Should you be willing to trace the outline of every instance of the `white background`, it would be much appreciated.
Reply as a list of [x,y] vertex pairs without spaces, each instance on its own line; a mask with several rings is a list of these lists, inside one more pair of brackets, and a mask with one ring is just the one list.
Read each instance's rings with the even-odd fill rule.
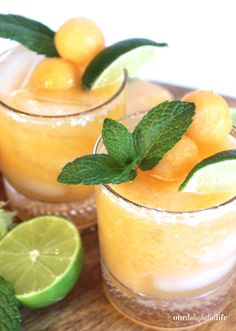
[[[0,12],[19,14],[41,21],[55,30],[66,20],[73,17],[83,16],[95,20],[104,31],[107,45],[119,40],[132,37],[144,37],[169,43],[169,49],[159,49],[156,60],[151,64],[146,65],[141,71],[140,76],[149,79],[196,88],[212,89],[220,93],[236,97],[236,0],[126,0],[0,0]],[[0,38],[0,52],[9,46],[9,42]]]

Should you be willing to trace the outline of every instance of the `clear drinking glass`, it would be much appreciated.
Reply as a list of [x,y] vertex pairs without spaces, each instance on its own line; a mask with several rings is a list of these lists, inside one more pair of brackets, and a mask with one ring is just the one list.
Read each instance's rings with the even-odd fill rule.
[[[20,218],[24,219],[43,214],[53,214],[70,218],[81,228],[87,228],[95,223],[96,215],[94,200],[94,190],[92,186],[58,184],[57,178],[63,166],[72,160],[80,156],[92,153],[94,144],[101,132],[104,117],[118,119],[123,116],[125,108],[125,91],[127,76],[124,72],[124,78],[115,91],[109,98],[95,107],[80,111],[76,108],[76,104],[69,105],[72,109],[72,113],[64,113],[60,111],[60,115],[50,115],[50,111],[55,106],[51,100],[44,102],[44,108],[49,112],[45,114],[30,113],[27,107],[32,105],[33,101],[29,98],[26,103],[26,110],[8,105],[4,98],[0,99],[0,128],[1,136],[0,143],[1,165],[5,189],[10,206],[17,211]],[[4,65],[11,65],[11,61],[7,61],[8,57],[5,52],[0,69],[4,70]],[[19,54],[23,61],[28,53]],[[67,106],[57,102],[56,108]],[[17,75],[17,64],[15,70],[11,73]],[[20,79],[24,79],[22,72]]]
[[[132,320],[141,324],[155,329],[162,328],[186,328],[206,322],[212,319],[229,303],[235,278],[236,228],[236,198],[214,207],[190,212],[170,212],[148,207],[131,201],[119,194],[110,185],[101,185],[96,188],[96,195],[99,237],[102,260],[103,286],[108,299],[117,310]],[[142,118],[139,113],[126,118],[123,122],[127,127],[132,128]],[[100,138],[95,149],[98,153],[104,149]],[[236,138],[235,129],[231,134]]]

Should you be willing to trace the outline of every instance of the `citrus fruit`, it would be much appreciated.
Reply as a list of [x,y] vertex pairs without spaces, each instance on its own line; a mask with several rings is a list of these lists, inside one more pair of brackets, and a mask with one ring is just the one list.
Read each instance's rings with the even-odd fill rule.
[[179,188],[180,191],[189,192],[200,193],[223,192],[236,192],[236,150],[229,150],[227,151],[219,152],[205,159],[199,163],[192,169]]
[[79,233],[77,229],[73,223],[65,219],[54,216],[41,216],[22,223],[11,230],[0,242],[0,275],[10,282],[15,289],[18,300],[24,305],[31,308],[38,308],[50,305],[64,298],[73,287],[79,277],[83,262],[83,251]]
[[128,71],[130,77],[133,77],[138,71],[142,64],[154,56],[157,47],[163,47],[168,45],[164,43],[158,43],[148,39],[136,38],[134,39],[129,39],[118,42],[108,47],[103,50],[90,62],[85,71],[82,77],[82,83],[84,88],[88,89],[102,87],[113,83],[122,79],[124,68]]

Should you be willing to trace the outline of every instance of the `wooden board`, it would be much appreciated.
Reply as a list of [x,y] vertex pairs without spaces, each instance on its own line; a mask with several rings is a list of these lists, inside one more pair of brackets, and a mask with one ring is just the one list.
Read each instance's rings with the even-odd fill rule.
[[[23,331],[143,331],[148,329],[139,326],[131,322],[118,313],[109,303],[106,298],[103,291],[102,286],[99,258],[99,248],[96,228],[95,230],[83,233],[82,237],[85,249],[85,265],[80,280],[70,294],[63,300],[57,304],[44,309],[33,310],[22,308]],[[235,298],[229,306],[225,309],[224,313],[227,319],[223,321],[215,321],[200,327],[196,330],[207,331],[236,331],[236,287],[235,289]],[[187,89],[164,85],[172,92],[176,99],[180,98],[189,90]],[[236,106],[236,100],[230,98],[226,98],[231,106]],[[4,193],[0,183],[0,198]]]

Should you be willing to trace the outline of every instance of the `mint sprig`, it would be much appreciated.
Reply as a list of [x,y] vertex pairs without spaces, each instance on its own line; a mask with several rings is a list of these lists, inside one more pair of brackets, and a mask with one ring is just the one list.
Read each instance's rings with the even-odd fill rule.
[[110,119],[105,119],[103,126],[102,135],[104,145],[108,154],[96,154],[84,156],[76,159],[65,166],[59,176],[58,181],[62,183],[73,184],[95,185],[100,184],[116,184],[133,180],[137,175],[136,171],[138,167],[144,171],[149,170],[155,166],[163,157],[180,139],[191,123],[195,112],[195,105],[192,103],[177,101],[170,102],[166,101],[158,105],[149,111],[142,119],[135,128],[132,134],[120,123]]
[[21,321],[20,310],[19,312],[20,305],[16,298],[14,289],[11,284],[2,277],[0,277],[0,330],[9,331],[18,331],[22,330],[21,325]]
[[4,38],[9,39],[16,41],[20,43],[26,47],[40,54],[43,54],[49,57],[54,57],[59,55],[55,47],[54,38],[55,32],[43,24],[39,22],[19,15],[6,14],[0,14],[0,38]]

